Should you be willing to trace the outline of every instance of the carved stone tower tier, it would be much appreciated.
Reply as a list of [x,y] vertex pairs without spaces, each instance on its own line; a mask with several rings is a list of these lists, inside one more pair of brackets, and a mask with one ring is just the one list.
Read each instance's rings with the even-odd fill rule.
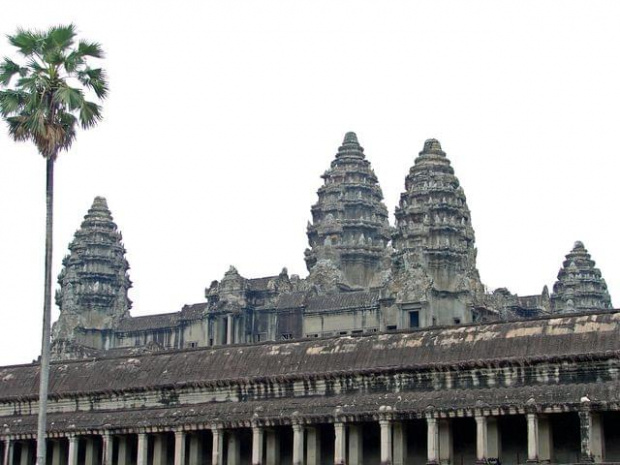
[[433,322],[439,324],[470,321],[470,316],[467,310],[476,296],[484,293],[476,266],[476,251],[470,213],[463,190],[445,153],[436,139],[428,139],[405,180],[405,192],[401,194],[400,202],[395,212],[396,228],[393,239],[396,286],[401,301],[421,301],[430,303]]
[[[54,328],[54,340],[76,341],[77,329],[81,336],[77,339],[88,338],[88,330],[103,330],[113,328],[119,319],[129,315],[131,304],[127,294],[131,284],[127,273],[129,266],[125,258],[125,249],[122,243],[122,237],[115,224],[104,198],[97,196],[69,246],[70,253],[63,260],[63,268],[58,278],[60,287],[56,295],[56,301],[60,309],[60,317]],[[95,347],[99,345],[94,341],[84,341]]]
[[606,284],[599,269],[595,267],[595,263],[581,241],[577,241],[572,250],[567,256],[560,270],[551,296],[551,307],[554,312],[564,313],[586,311],[593,311],[613,308]]
[[345,135],[343,143],[329,169],[322,176],[324,184],[318,191],[318,201],[312,208],[312,224],[308,225],[307,232],[310,248],[306,250],[306,262],[310,275],[309,280],[314,284],[325,289],[334,288],[338,284],[347,286],[367,288],[381,284],[389,267],[389,256],[388,247],[390,232],[387,209],[383,203],[383,196],[376,176],[369,163],[365,158],[363,149],[359,144],[355,133],[350,132]]

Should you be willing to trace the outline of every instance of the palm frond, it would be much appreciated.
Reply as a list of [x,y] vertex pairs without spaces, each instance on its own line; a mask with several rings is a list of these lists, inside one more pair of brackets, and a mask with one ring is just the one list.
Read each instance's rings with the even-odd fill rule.
[[4,62],[0,64],[0,84],[7,86],[10,82],[12,78],[16,75],[21,73],[22,69],[18,64],[8,58],[4,57]]
[[25,30],[20,28],[16,34],[7,36],[10,44],[16,47],[21,54],[25,56],[30,56],[34,54],[41,54],[43,46],[43,34],[38,31],[33,31]]
[[101,108],[100,106],[93,102],[87,101],[84,100],[81,108],[79,114],[79,120],[82,128],[87,129],[95,125],[102,119]]
[[107,96],[108,89],[107,82],[107,78],[104,71],[100,68],[93,69],[88,67],[83,70],[78,72],[77,76],[82,85],[94,91],[98,98],[103,99]]
[[13,90],[9,90],[5,91],[0,91],[0,114],[4,116],[12,115],[17,113],[24,108],[25,96],[24,92]]
[[9,134],[17,141],[26,141],[31,139],[31,134],[27,129],[24,123],[24,117],[18,116],[14,117],[10,117],[6,119],[9,127]]
[[78,68],[83,65],[85,62],[84,58],[81,54],[74,50],[66,56],[63,65],[67,73],[71,74],[78,71]]
[[92,42],[80,41],[78,45],[77,51],[83,56],[89,56],[95,58],[103,58],[104,54],[103,50],[100,44],[96,42]]
[[44,54],[54,50],[62,52],[71,47],[74,42],[74,38],[76,34],[74,24],[70,24],[68,25],[61,25],[50,28],[45,35],[44,48]]
[[74,88],[70,86],[63,82],[63,85],[57,89],[53,96],[53,100],[58,103],[62,104],[66,108],[70,110],[76,110],[81,108],[83,104],[84,100],[83,93],[81,89]]

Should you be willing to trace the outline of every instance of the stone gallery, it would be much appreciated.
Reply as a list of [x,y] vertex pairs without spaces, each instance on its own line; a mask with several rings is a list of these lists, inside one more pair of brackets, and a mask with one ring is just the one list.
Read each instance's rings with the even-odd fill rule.
[[[475,239],[465,195],[438,140],[427,140],[409,172],[391,226],[378,181],[354,133],[347,133],[320,186],[307,229],[309,248],[304,252],[309,276],[289,275],[286,269],[271,277],[245,278],[233,267],[205,289],[206,300],[167,314],[131,317],[129,267],[120,233],[104,198],[97,197],[70,245],[58,281],[59,320],[54,324],[47,434],[50,465],[354,464],[452,464],[500,462],[507,464],[534,462],[563,463],[620,461],[620,313],[614,312],[605,282],[582,242],[576,242],[564,259],[551,293],[545,286],[540,295],[518,296],[503,288],[488,293],[477,271]],[[34,464],[39,364],[0,367],[0,449],[5,465]]]

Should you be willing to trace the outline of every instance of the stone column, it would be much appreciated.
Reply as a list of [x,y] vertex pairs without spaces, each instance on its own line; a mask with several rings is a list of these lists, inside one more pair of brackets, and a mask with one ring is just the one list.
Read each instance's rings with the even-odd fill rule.
[[233,344],[234,342],[234,318],[232,314],[228,314],[227,319],[227,327],[226,344]]
[[307,443],[307,455],[306,457],[307,465],[321,465],[321,446],[320,431],[315,427],[306,427]]
[[539,460],[539,445],[538,441],[539,437],[538,430],[538,417],[536,413],[527,413],[527,427],[528,449],[528,455],[527,462],[532,463],[537,463]]
[[450,419],[438,419],[439,439],[439,462],[444,463],[453,464],[453,438],[452,425]]
[[304,429],[302,425],[298,424],[292,424],[293,432],[293,465],[304,465]]
[[264,451],[264,429],[256,425],[252,427],[252,465],[264,465],[264,459],[263,461]]
[[85,465],[97,465],[98,461],[96,446],[95,442],[93,437],[86,437],[86,448],[85,461]]
[[476,429],[476,463],[485,463],[488,456],[488,452],[487,447],[488,443],[487,438],[487,417],[480,415],[475,415]]
[[227,465],[240,465],[241,457],[240,443],[238,433],[237,431],[229,431],[228,437],[227,460]]
[[129,465],[132,463],[131,452],[129,443],[129,439],[127,435],[123,435],[118,437],[118,465]]
[[342,422],[335,422],[334,425],[335,434],[334,463],[336,465],[346,465],[346,425]]
[[68,465],[78,465],[78,455],[79,441],[77,436],[71,435],[69,438],[68,462]]
[[6,438],[4,442],[5,445],[4,450],[3,461],[3,465],[13,465],[13,463],[14,441],[10,438]]
[[588,408],[579,412],[580,423],[581,451],[580,462],[584,463],[589,462],[603,462],[604,450],[602,423],[599,414],[591,412]]
[[267,431],[267,440],[266,461],[268,465],[280,465],[281,456],[280,449],[280,438],[278,434],[272,430]]
[[167,439],[165,434],[158,434],[154,436],[153,461],[153,465],[167,465]]
[[137,465],[147,465],[148,453],[148,437],[146,433],[138,433],[137,456]]
[[174,461],[174,465],[185,465],[185,432],[181,431],[175,431],[175,438]]
[[224,435],[222,430],[217,427],[212,427],[212,465],[224,465],[223,462],[224,455],[223,451],[224,445]]
[[407,448],[407,434],[406,425],[402,422],[395,422],[392,424],[393,436],[393,461],[394,465],[405,465],[407,462],[407,457],[408,453]]
[[108,431],[103,433],[102,438],[102,465],[113,465],[113,438]]
[[427,463],[430,465],[434,465],[439,463],[439,433],[437,419],[428,417],[427,420]]
[[380,428],[380,449],[381,465],[392,465],[392,425],[390,420],[379,420]]
[[539,415],[538,420],[539,461],[548,463],[552,461],[553,443],[551,423],[549,417],[545,415]]
[[363,429],[362,431],[363,426],[360,424],[348,424],[348,440],[349,438],[348,447],[349,454],[348,457],[348,465],[363,465]]

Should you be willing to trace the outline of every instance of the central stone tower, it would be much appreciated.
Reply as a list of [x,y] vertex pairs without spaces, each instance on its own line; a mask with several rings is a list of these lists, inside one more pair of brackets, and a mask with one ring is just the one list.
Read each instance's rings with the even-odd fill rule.
[[306,250],[305,257],[311,283],[325,290],[334,289],[338,287],[367,288],[382,285],[389,268],[389,258],[388,245],[390,238],[390,231],[387,209],[383,203],[383,196],[376,176],[364,154],[355,133],[350,132],[345,135],[344,140],[331,164],[330,169],[323,174],[324,184],[318,191],[318,201],[312,208],[312,223],[308,225],[307,232],[310,248]]
[[411,303],[427,308],[428,324],[453,324],[471,321],[471,306],[476,297],[483,294],[483,289],[476,266],[476,251],[470,213],[463,190],[445,153],[436,139],[428,139],[405,180],[405,190],[395,211],[396,230],[392,237],[394,250],[394,282],[392,287],[404,305]]

